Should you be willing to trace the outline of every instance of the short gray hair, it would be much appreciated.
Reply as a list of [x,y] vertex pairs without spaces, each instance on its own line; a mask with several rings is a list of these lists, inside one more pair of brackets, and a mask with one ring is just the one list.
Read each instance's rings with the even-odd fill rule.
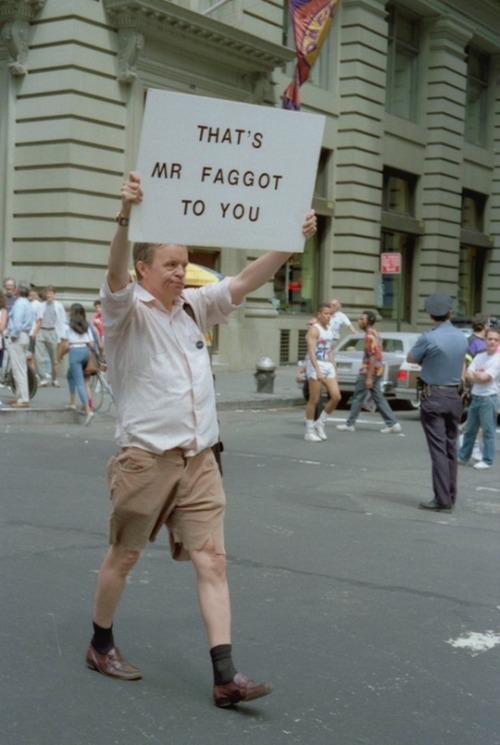
[[20,280],[18,283],[17,288],[18,294],[23,297],[27,297],[31,288],[30,283],[24,280]]

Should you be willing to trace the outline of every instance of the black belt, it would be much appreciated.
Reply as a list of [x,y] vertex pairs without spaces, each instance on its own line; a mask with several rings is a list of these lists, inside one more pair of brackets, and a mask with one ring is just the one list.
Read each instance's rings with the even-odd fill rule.
[[55,327],[45,327],[41,326],[42,330],[55,330]]
[[430,389],[458,389],[458,384],[454,385],[444,385],[424,384]]

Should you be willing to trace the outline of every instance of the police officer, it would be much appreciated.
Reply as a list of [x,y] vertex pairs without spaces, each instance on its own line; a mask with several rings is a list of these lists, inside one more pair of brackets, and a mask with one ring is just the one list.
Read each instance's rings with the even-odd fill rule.
[[424,307],[434,323],[434,328],[422,334],[408,355],[407,362],[421,364],[422,395],[421,399],[420,418],[427,441],[432,463],[432,476],[434,499],[429,502],[421,502],[418,508],[438,512],[451,512],[456,501],[457,473],[457,441],[462,410],[462,401],[459,390],[464,367],[464,360],[467,348],[467,337],[452,325],[450,319],[453,301],[446,293],[435,293],[426,299]]

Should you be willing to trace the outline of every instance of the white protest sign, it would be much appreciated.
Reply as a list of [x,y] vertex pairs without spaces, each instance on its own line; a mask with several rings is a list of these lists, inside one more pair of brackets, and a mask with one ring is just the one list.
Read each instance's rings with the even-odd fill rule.
[[145,196],[142,204],[133,206],[129,231],[130,240],[140,242],[167,242],[198,246],[210,246],[303,252],[302,223],[311,204],[325,121],[322,116],[160,90],[150,89],[147,96],[137,166]]

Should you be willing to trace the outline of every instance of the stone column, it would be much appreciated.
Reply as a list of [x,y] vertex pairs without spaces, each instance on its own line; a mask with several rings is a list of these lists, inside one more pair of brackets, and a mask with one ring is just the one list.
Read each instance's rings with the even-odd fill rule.
[[338,80],[340,105],[335,154],[335,199],[333,271],[329,285],[342,299],[345,305],[357,309],[374,304],[374,276],[379,267],[383,158],[383,123],[384,119],[387,53],[387,24],[384,0],[343,0],[341,8],[341,35],[340,66]]
[[424,161],[424,172],[421,179],[421,216],[426,227],[421,241],[419,258],[420,273],[416,301],[419,314],[424,315],[423,306],[425,297],[436,291],[448,292],[454,299],[457,294],[459,266],[461,219],[463,153],[467,74],[465,48],[471,37],[471,31],[445,15],[428,27],[429,49],[426,64],[428,75],[425,96],[426,147]]
[[493,242],[488,269],[488,281],[484,290],[483,297],[485,310],[494,307],[498,307],[498,299],[500,295],[500,55],[496,55],[490,58],[491,66],[491,83],[493,90],[491,98],[493,126],[493,175],[491,197],[486,216],[485,232],[490,234]]

